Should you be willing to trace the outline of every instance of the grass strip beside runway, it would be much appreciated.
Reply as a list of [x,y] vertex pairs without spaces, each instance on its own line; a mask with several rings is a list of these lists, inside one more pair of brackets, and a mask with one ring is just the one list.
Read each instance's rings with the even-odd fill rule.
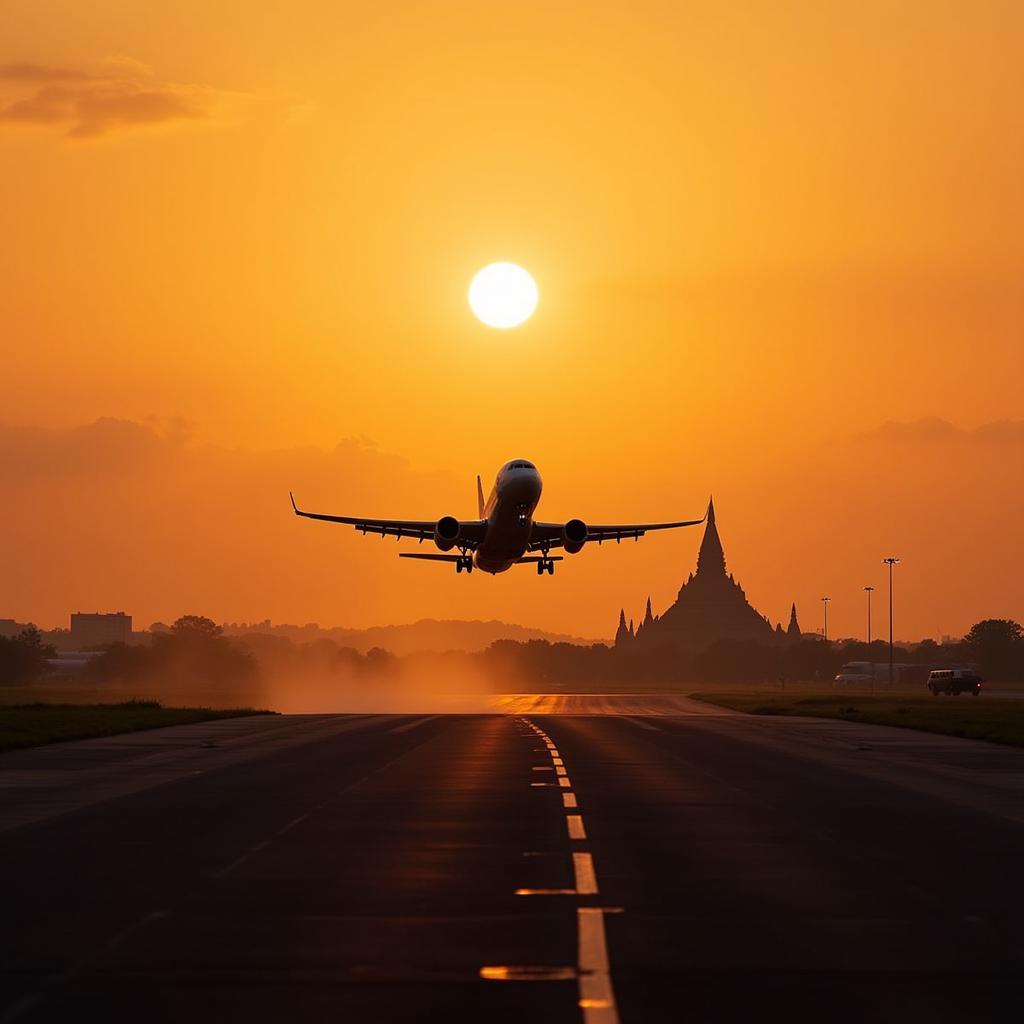
[[197,707],[164,707],[157,701],[126,701],[121,703],[79,705],[55,703],[36,703],[0,707],[0,751],[25,748],[57,742],[113,735],[168,726],[190,724],[208,720],[271,713],[249,709],[216,709]]
[[751,714],[829,718],[862,723],[894,726],[1024,747],[1024,701],[975,698],[970,696],[925,698],[890,695],[879,696],[824,693],[818,694],[796,693],[788,695],[764,690],[750,691],[697,692],[690,695],[693,699]]

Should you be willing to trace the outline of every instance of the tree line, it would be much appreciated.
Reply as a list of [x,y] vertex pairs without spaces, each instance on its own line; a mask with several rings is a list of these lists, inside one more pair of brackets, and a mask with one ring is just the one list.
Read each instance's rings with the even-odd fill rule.
[[[845,663],[857,661],[885,664],[890,654],[884,641],[835,644],[808,638],[788,646],[721,640],[700,653],[686,654],[671,648],[648,650],[536,640],[498,640],[483,652],[396,656],[376,648],[364,654],[324,639],[301,645],[281,636],[226,637],[221,627],[205,616],[185,615],[165,631],[153,633],[149,645],[110,644],[84,666],[79,678],[91,684],[161,684],[174,687],[186,679],[194,688],[252,685],[265,673],[289,673],[299,681],[304,674],[397,681],[413,677],[417,668],[441,673],[469,667],[497,690],[530,686],[542,689],[567,685],[599,688],[603,685],[626,686],[803,681],[829,682]],[[929,668],[974,665],[989,681],[1024,681],[1024,629],[1014,620],[990,619],[977,622],[960,643],[939,645],[929,639],[912,647],[896,647],[895,662],[916,667],[922,683]],[[33,626],[14,637],[0,637],[0,685],[27,685],[42,678],[56,653]]]
[[[843,665],[852,662],[889,663],[889,647],[885,641],[832,643],[807,637],[791,645],[766,645],[755,641],[722,639],[700,652],[688,653],[669,646],[654,650],[548,643],[544,641],[497,641],[481,656],[496,674],[511,680],[518,675],[539,684],[640,685],[783,683],[789,681],[830,683]],[[931,668],[975,666],[985,679],[992,681],[1024,681],[1024,629],[1014,620],[988,619],[975,624],[961,642],[940,645],[929,639],[913,646],[895,646],[893,661],[907,667],[899,674],[904,682],[924,683]]]

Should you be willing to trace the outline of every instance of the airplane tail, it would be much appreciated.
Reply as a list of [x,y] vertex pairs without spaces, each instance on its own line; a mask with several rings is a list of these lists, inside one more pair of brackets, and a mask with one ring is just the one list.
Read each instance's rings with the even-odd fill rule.
[[485,501],[481,478],[478,474],[477,476],[478,508],[478,514],[480,519],[484,519]]

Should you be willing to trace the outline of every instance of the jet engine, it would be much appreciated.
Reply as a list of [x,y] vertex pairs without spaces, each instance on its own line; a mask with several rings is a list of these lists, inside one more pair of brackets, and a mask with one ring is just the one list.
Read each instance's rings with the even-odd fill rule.
[[585,523],[579,519],[573,519],[565,523],[562,530],[564,550],[571,555],[577,553],[583,548],[588,536],[588,529]]
[[451,516],[444,516],[438,520],[435,526],[434,539],[436,546],[442,551],[448,551],[456,544],[460,535],[460,525],[458,520]]

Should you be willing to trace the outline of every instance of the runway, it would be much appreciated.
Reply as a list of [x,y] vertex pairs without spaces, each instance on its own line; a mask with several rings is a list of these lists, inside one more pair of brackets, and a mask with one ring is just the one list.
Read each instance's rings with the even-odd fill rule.
[[777,1017],[836,1021],[997,1020],[1016,1013],[1024,988],[1024,751],[894,729],[806,719],[750,719],[676,697],[501,698],[491,714],[300,716],[218,722],[12,753],[0,757],[0,861],[5,893],[0,925],[0,1021],[494,1021],[747,1021]]

